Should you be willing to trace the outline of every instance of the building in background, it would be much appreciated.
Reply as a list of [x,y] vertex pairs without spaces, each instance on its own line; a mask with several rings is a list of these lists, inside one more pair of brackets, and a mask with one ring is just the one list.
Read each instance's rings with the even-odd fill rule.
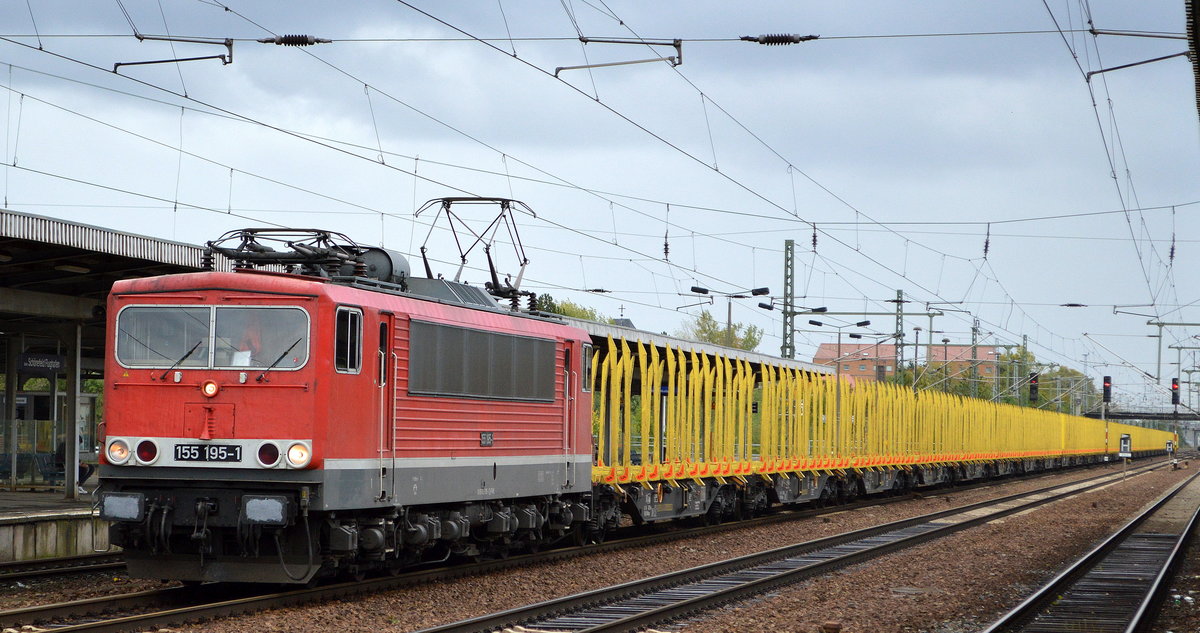
[[[832,367],[840,363],[840,374],[858,379],[887,380],[896,374],[896,350],[894,344],[855,341],[839,345],[834,343],[821,343],[811,362]],[[969,377],[972,360],[972,345],[935,344],[927,352],[923,348],[916,362],[926,367],[926,371],[936,372],[964,378]],[[994,379],[997,375],[997,358],[1000,352],[998,348],[987,346],[976,346],[975,361],[979,377],[984,380]]]

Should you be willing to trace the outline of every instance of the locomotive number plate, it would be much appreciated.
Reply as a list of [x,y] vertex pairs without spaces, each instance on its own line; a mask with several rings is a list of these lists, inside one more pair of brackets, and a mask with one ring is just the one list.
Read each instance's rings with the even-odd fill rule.
[[242,458],[242,447],[235,445],[197,444],[179,444],[174,447],[174,460],[179,461],[231,462],[240,462]]

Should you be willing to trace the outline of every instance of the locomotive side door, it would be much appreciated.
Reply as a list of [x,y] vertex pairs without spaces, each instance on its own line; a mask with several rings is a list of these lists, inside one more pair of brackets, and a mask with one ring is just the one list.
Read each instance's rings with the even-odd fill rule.
[[562,445],[564,464],[564,478],[563,487],[568,488],[573,484],[574,476],[574,463],[570,453],[576,427],[576,404],[574,391],[576,382],[573,370],[571,349],[572,341],[566,339],[564,346],[563,382],[565,423]]
[[379,500],[388,500],[393,496],[394,486],[394,466],[395,426],[394,422],[396,357],[393,344],[395,317],[393,313],[381,312],[379,321],[375,373],[375,383],[377,392],[379,473]]

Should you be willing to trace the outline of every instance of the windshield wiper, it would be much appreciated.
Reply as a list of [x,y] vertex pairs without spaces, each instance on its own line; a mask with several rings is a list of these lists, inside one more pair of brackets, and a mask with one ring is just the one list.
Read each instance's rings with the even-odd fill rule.
[[203,339],[201,339],[171,366],[166,370],[163,373],[159,378],[159,380],[164,380],[168,374],[194,353],[197,348],[203,343]]
[[256,379],[257,382],[264,382],[266,373],[275,367],[290,353],[292,349],[302,341],[303,337],[297,339],[275,359],[275,361],[265,368],[262,372]]

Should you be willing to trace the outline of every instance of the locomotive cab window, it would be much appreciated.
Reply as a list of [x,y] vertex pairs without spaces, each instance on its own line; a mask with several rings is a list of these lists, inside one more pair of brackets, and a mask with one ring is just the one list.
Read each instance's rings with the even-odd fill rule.
[[246,367],[286,370],[301,368],[308,360],[308,314],[300,308],[284,307],[165,306],[128,306],[118,314],[116,330],[116,360],[125,367],[173,367],[185,369],[208,368],[224,369]]
[[308,336],[307,313],[300,309],[263,307],[218,307],[215,311],[214,331],[215,335],[214,367],[242,367],[282,369],[294,369],[303,365],[307,358]]
[[211,315],[209,306],[186,307],[176,306],[131,306],[122,310],[117,318],[116,357],[123,365],[133,367],[159,367],[200,368],[207,367],[209,362],[209,350],[206,344],[210,338]]
[[583,391],[588,392],[592,391],[592,380],[593,346],[585,343],[583,346],[581,376],[581,385]]
[[339,307],[337,311],[336,318],[335,349],[335,370],[340,373],[359,373],[361,369],[362,321],[362,313],[359,309]]

